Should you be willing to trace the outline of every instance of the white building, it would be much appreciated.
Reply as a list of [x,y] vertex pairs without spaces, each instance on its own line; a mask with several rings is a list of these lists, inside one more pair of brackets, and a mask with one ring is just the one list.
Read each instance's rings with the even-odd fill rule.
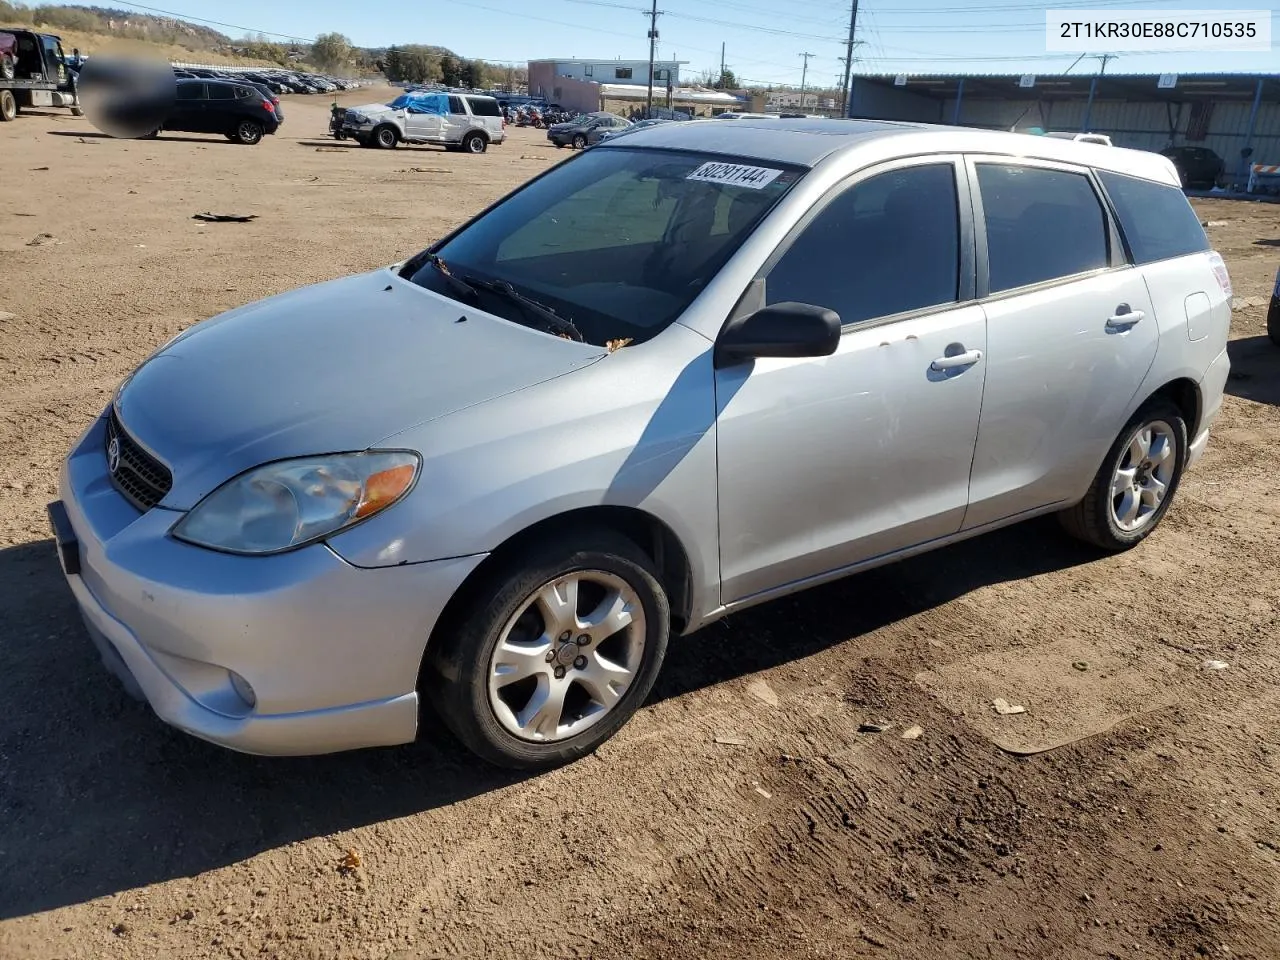
[[[558,80],[564,79],[609,84],[637,85],[647,87],[649,82],[649,64],[647,60],[559,59],[528,61],[529,93],[535,96],[551,96]],[[688,61],[656,61],[654,65],[654,87],[664,90],[669,84],[674,88],[680,85],[679,69]]]

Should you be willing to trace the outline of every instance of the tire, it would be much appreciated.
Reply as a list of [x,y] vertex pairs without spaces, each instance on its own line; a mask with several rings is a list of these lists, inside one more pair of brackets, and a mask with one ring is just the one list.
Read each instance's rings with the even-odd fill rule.
[[486,152],[488,145],[488,140],[483,134],[477,133],[471,133],[464,138],[461,144],[461,148],[464,152],[478,155]]
[[264,134],[264,127],[255,121],[246,119],[239,122],[231,135],[236,142],[245,145],[256,145],[261,141]]
[[70,112],[72,116],[77,117],[84,117],[84,111],[82,107],[78,105],[70,107]]
[[[427,692],[444,724],[473,752],[493,765],[520,770],[546,769],[568,763],[590,753],[622,727],[648,696],[664,658],[670,630],[669,602],[655,575],[652,560],[631,540],[609,531],[582,531],[564,540],[537,545],[492,572],[448,623],[423,673]],[[581,627],[580,623],[622,601],[629,604],[628,622],[609,636],[609,626]],[[577,613],[578,621],[563,631],[539,611],[538,593],[554,596],[567,617]],[[583,584],[576,611],[570,610],[565,595],[551,592],[554,584],[571,582]],[[548,691],[560,701],[546,713],[535,709],[522,726],[521,717]],[[496,681],[512,672],[498,672],[497,667],[520,663],[530,675],[501,684]],[[513,659],[506,664],[492,663],[504,638],[514,638],[503,647]],[[593,689],[614,702],[606,707],[591,693]],[[620,695],[612,684],[611,675],[626,684]],[[553,634],[546,645],[539,639],[550,630]]]
[[6,56],[0,59],[0,79],[10,81],[14,79],[16,74],[16,62],[11,58]]
[[1268,336],[1273,344],[1280,347],[1280,306],[1277,305],[1274,297],[1268,312],[1267,329]]
[[380,149],[394,149],[397,145],[399,141],[399,136],[394,127],[384,125],[374,129],[370,139],[370,143]]
[[558,149],[564,149],[566,145],[563,143],[556,142],[554,146]]
[[14,120],[17,115],[17,104],[12,92],[8,90],[0,90],[0,122],[5,122]]
[[[1087,494],[1081,502],[1058,514],[1063,526],[1070,535],[1107,551],[1118,552],[1132,548],[1150,535],[1162,520],[1173,499],[1185,468],[1188,452],[1187,425],[1180,410],[1168,400],[1156,399],[1145,405],[1128,422],[1108,452]],[[1149,450],[1156,451],[1158,443],[1169,447],[1168,457],[1139,456],[1143,436],[1153,439]],[[1137,463],[1132,489],[1141,489],[1141,496],[1135,498],[1128,492],[1113,493],[1126,482],[1121,471],[1132,472]],[[1128,527],[1121,519],[1125,517],[1136,525]],[[1157,483],[1163,484],[1163,492],[1157,495]],[[1136,513],[1129,510],[1135,499]],[[1142,466],[1155,462],[1155,467]]]
[[585,135],[581,134],[578,134],[573,137],[572,144],[575,149],[585,149],[587,145],[587,139]]

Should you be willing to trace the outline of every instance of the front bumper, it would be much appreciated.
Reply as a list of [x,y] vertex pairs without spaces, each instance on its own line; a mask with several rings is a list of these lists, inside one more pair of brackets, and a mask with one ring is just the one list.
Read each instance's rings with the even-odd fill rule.
[[425,644],[442,608],[483,556],[374,569],[352,567],[322,543],[271,557],[232,556],[184,544],[167,535],[180,513],[158,508],[140,514],[111,485],[103,453],[103,420],[95,421],[62,467],[59,501],[49,507],[64,572],[88,628],[107,665],[165,721],[197,737],[250,754],[302,755],[408,742],[416,737],[418,712],[416,680]]

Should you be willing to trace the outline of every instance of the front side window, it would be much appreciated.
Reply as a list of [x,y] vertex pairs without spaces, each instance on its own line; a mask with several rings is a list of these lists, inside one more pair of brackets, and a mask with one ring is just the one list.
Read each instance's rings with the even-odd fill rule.
[[196,83],[185,83],[177,85],[176,99],[180,101],[197,101],[203,99],[204,89],[204,83],[194,82]]
[[990,293],[1064,278],[1107,267],[1109,261],[1107,229],[1103,208],[1087,176],[1078,173],[1010,164],[979,163],[977,174],[985,220]]
[[1210,244],[1198,217],[1181,189],[1175,186],[1157,183],[1101,170],[1099,177],[1114,206],[1134,263],[1139,265],[1209,251]]
[[[803,168],[735,158],[656,150],[614,148],[582,153],[503,201],[434,251],[456,277],[504,281],[574,323],[587,342],[602,345],[613,339],[649,340],[681,314],[774,205],[804,173]],[[430,262],[414,267],[409,279],[445,296],[466,299]],[[519,321],[519,309],[483,290],[474,302],[483,309]]]
[[462,98],[458,96],[449,96],[449,110],[451,114],[458,115],[465,114],[466,110],[464,106]]
[[767,276],[765,286],[766,303],[801,302],[829,308],[838,313],[844,325],[955,302],[958,298],[960,253],[959,222],[955,168],[951,162],[908,167],[872,176],[841,192],[808,223]]

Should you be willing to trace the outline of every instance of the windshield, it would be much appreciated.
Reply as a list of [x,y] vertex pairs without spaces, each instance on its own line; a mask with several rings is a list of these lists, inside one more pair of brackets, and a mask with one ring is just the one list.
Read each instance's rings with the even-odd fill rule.
[[[802,167],[684,152],[609,147],[588,150],[519,190],[433,251],[456,279],[504,282],[572,323],[587,342],[601,347],[613,340],[645,341],[667,328],[688,306],[769,211],[803,174]],[[407,265],[406,276],[413,282],[455,299],[467,300],[434,263],[419,256]],[[472,303],[514,322],[528,323],[527,312],[509,298],[479,288]]]

